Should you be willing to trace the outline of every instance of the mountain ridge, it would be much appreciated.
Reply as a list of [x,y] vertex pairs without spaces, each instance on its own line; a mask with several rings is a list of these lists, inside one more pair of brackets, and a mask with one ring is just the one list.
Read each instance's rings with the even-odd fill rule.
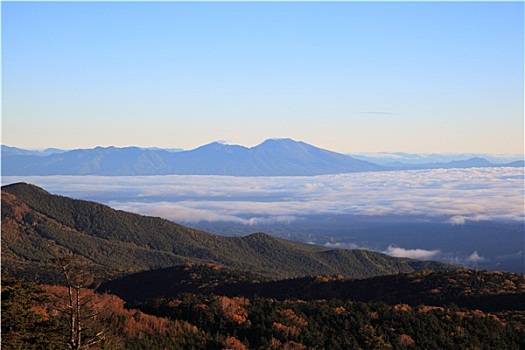
[[4,176],[59,175],[100,175],[104,176],[163,175],[217,175],[240,176],[305,176],[350,173],[356,172],[484,167],[499,167],[504,166],[523,167],[525,162],[519,160],[506,163],[494,163],[478,156],[446,161],[438,155],[431,155],[427,157],[397,153],[392,155],[408,158],[406,162],[395,160],[386,161],[380,158],[343,154],[316,147],[304,142],[285,138],[269,139],[253,147],[226,144],[221,142],[213,142],[191,150],[150,148],[132,146],[119,148],[113,146],[71,150],[47,149],[43,151],[31,151],[2,145],[2,172]]
[[240,237],[225,237],[197,230],[159,218],[119,211],[98,203],[54,195],[36,186],[22,183],[2,187],[2,266],[16,274],[32,274],[38,279],[49,273],[45,265],[58,254],[72,253],[96,264],[100,271],[108,277],[155,268],[167,267],[188,262],[197,263],[215,263],[225,266],[283,278],[322,274],[342,274],[353,277],[361,277],[433,269],[454,269],[459,267],[442,263],[398,258],[371,251],[335,249],[289,241],[261,233]]
[[427,158],[434,161],[425,162],[425,157],[407,154],[418,162],[393,160],[388,162],[377,158],[339,153],[316,147],[307,143],[286,138],[281,139],[269,139],[253,147],[226,144],[221,142],[213,142],[191,150],[148,148],[132,146],[119,148],[114,146],[104,147],[99,146],[92,149],[80,149],[68,150],[49,149],[42,151],[33,151],[2,145],[2,172],[4,176],[59,175],[92,175],[115,176],[152,175],[218,175],[241,176],[308,176],[372,171],[413,170],[447,168],[498,167],[504,166],[521,167],[525,165],[523,161],[497,164],[477,156],[466,159],[456,159],[445,161],[437,155],[431,155]]
[[[515,167],[519,167],[524,165],[524,155],[507,155],[475,154],[471,153],[453,154],[413,154],[401,152],[380,152],[378,153],[348,154],[355,158],[365,160],[383,166],[388,169],[395,170],[411,170],[424,169],[447,168],[460,168],[481,166],[482,167],[502,167],[506,166]],[[477,164],[472,162],[477,161]]]
[[383,170],[381,166],[372,163],[289,139],[270,139],[254,147],[249,148],[238,145],[231,145],[215,142],[186,151],[175,152],[168,150],[133,147],[118,148],[113,146],[90,149],[78,149],[46,155],[2,146],[2,174],[7,175],[104,175],[108,176],[119,175],[125,176],[138,175],[222,175],[245,176],[300,176]]

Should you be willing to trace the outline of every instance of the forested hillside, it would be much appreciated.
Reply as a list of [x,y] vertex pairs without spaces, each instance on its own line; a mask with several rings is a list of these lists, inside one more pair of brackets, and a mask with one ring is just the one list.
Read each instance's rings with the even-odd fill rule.
[[525,276],[520,274],[467,270],[440,263],[395,258],[368,251],[333,249],[278,239],[262,233],[241,237],[224,237],[189,228],[161,219],[117,211],[100,204],[53,195],[40,188],[25,183],[2,187],[2,349],[352,349],[523,349],[525,345]]
[[[81,339],[82,349],[126,350],[131,349],[170,349],[178,350],[193,349],[206,349],[206,333],[186,321],[169,319],[146,314],[138,310],[125,308],[123,300],[113,295],[99,295],[87,289],[82,296],[82,302],[88,301],[92,304],[82,310],[91,313],[82,317],[83,332]],[[31,284],[2,274],[2,304],[1,325],[2,329],[1,348],[8,350],[22,350],[35,349],[56,350],[71,349],[69,319],[60,311],[67,302],[67,287]],[[225,340],[219,338],[218,343]]]
[[505,272],[491,272],[475,270],[435,271],[425,271],[382,276],[364,279],[348,279],[340,275],[325,275],[279,280],[275,281],[253,273],[229,269],[218,265],[200,265],[186,264],[180,266],[137,273],[103,283],[100,287],[100,291],[114,293],[130,303],[149,301],[160,298],[172,298],[188,293],[225,295],[231,297],[252,297],[256,296],[281,300],[292,299],[310,300],[333,299],[364,301],[380,301],[390,304],[405,303],[415,306],[422,304],[437,306],[444,306],[452,303],[456,305],[485,311],[520,310],[525,311],[525,275]]
[[[171,271],[159,270],[159,278],[174,287],[171,295],[140,302],[129,303],[125,309],[123,300],[111,294],[96,294],[89,288],[81,294],[84,316],[81,342],[85,344],[93,339],[93,345],[84,348],[94,349],[356,349],[523,349],[525,345],[525,314],[523,303],[515,305],[511,303],[487,311],[477,297],[491,298],[501,295],[512,295],[524,300],[525,279],[523,275],[463,270],[448,272],[430,272],[396,275],[394,279],[399,282],[392,285],[392,278],[380,277],[359,281],[345,281],[337,276],[316,276],[307,281],[292,279],[283,281],[289,288],[272,289],[271,282],[257,281],[258,276],[213,265],[195,265],[187,264]],[[68,302],[66,286],[39,286],[3,276],[2,285],[2,347],[6,349],[69,349],[69,320],[60,311]],[[367,297],[365,289],[358,291],[356,297],[334,293],[337,289],[346,290],[350,282],[369,284],[367,290],[373,294]],[[302,288],[313,290],[313,284],[319,294],[315,298],[312,294],[305,300],[301,299]],[[474,305],[457,305],[458,296],[473,297]],[[260,296],[248,290],[248,296],[232,296],[243,294],[248,283],[260,289]],[[220,287],[226,285],[237,286],[222,294]],[[334,296],[322,295],[324,289],[330,290]],[[148,281],[142,281],[142,287],[148,288]],[[415,286],[409,290],[404,287],[411,284]],[[140,284],[127,287],[140,288]],[[271,293],[273,297],[262,297]]]
[[275,238],[263,233],[258,233],[243,237],[224,237],[189,228],[163,219],[114,210],[102,204],[53,195],[38,187],[22,183],[2,187],[2,266],[13,275],[32,276],[36,281],[53,282],[57,278],[46,264],[52,259],[65,253],[71,252],[94,264],[98,269],[102,279],[155,268],[174,266],[185,262],[202,263],[216,263],[233,268],[255,272],[274,278],[298,277],[320,274],[342,274],[348,277],[360,278],[429,269],[433,270],[454,269],[458,267],[437,262],[412,260],[392,257],[372,251],[333,249]]

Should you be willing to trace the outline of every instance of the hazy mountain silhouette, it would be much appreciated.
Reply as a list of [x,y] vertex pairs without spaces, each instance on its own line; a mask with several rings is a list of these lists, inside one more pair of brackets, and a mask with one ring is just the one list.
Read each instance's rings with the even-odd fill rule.
[[164,150],[146,149],[135,147],[118,148],[114,147],[74,150],[63,153],[44,156],[17,154],[10,152],[3,152],[2,171],[4,175],[159,175],[176,174],[201,175],[269,176],[314,175],[382,170],[382,166],[355,159],[349,156],[321,149],[308,144],[287,139],[266,141],[255,147],[251,148],[235,145],[228,145],[216,142],[189,151],[173,152]]
[[55,148],[49,148],[42,150],[27,150],[15,147],[5,145],[1,145],[1,151],[2,157],[11,156],[25,156],[29,155],[40,156],[45,156],[57,153],[63,153],[68,151]]
[[459,154],[451,154],[447,155],[433,154],[426,155],[412,154],[401,152],[387,153],[389,152],[380,152],[382,153],[364,155],[360,154],[350,155],[354,158],[374,163],[382,166],[390,170],[405,170],[432,169],[443,168],[441,169],[456,168],[487,167],[523,167],[525,163],[523,160],[516,160],[517,156],[502,157],[487,155]]
[[[397,154],[402,160],[378,164],[368,161],[366,157],[360,156],[354,157],[319,148],[306,143],[289,139],[270,139],[252,148],[215,142],[187,151],[181,151],[153,148],[126,147],[122,148],[112,147],[97,147],[93,149],[80,149],[68,151],[49,149],[42,151],[31,151],[2,145],[2,175],[189,175],[271,176],[305,176],[371,171],[456,168],[513,166],[518,167],[524,166],[523,160],[504,164],[496,164],[480,157],[442,162],[434,162],[420,163],[425,159],[443,159],[434,154],[427,158],[415,155]],[[410,160],[406,163],[405,158]]]
[[443,163],[439,162],[426,163],[422,164],[406,164],[402,162],[398,162],[390,163],[384,166],[387,168],[394,168],[400,170],[430,169],[441,169],[462,168],[485,167],[513,166],[518,166],[519,163],[495,164],[483,158],[479,157],[475,157],[464,160],[455,160]]

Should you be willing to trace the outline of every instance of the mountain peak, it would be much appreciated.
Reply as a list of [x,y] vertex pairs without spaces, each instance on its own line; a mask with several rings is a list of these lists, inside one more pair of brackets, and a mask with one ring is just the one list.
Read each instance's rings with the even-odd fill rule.
[[[309,145],[303,142],[294,140],[290,138],[272,138],[264,141],[260,144],[259,145],[254,147],[255,148],[259,147],[272,146],[288,146]],[[315,146],[310,146],[313,147]]]
[[245,236],[246,239],[256,241],[272,241],[276,240],[276,238],[266,233],[262,232],[255,232],[257,233],[253,233],[247,236]]
[[223,141],[216,141],[211,143],[201,146],[190,151],[188,152],[201,152],[205,151],[222,152],[230,153],[237,150],[238,151],[246,151],[247,149],[246,147],[238,145],[231,145],[227,144]]
[[20,193],[28,194],[32,193],[49,194],[49,192],[48,192],[42,188],[35,185],[24,182],[16,182],[18,183],[14,183],[2,186],[1,189],[13,194],[22,194]]
[[297,141],[290,138],[269,138],[271,139],[267,139],[260,144],[271,143],[302,143],[301,141]]
[[291,158],[297,157],[300,154],[309,153],[313,151],[319,150],[320,152],[321,149],[309,144],[300,141],[296,141],[292,139],[286,138],[281,139],[270,139],[266,140],[262,143],[250,149],[252,151],[261,151],[261,150],[274,152],[278,152],[279,156],[282,156],[286,154]]

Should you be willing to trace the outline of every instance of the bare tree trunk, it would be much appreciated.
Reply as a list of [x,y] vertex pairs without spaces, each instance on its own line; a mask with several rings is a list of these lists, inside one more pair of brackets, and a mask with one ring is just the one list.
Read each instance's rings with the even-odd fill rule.
[[[62,312],[67,319],[68,331],[68,337],[67,344],[70,349],[75,350],[86,348],[99,342],[104,338],[104,331],[95,332],[95,335],[89,335],[88,339],[83,339],[83,332],[84,320],[87,322],[99,313],[91,310],[94,306],[90,304],[93,298],[83,294],[93,282],[93,276],[89,270],[89,266],[80,262],[76,256],[66,256],[56,259],[55,264],[59,266],[65,279],[68,296],[67,304]],[[87,308],[87,312],[84,312],[84,308]]]
[[78,299],[78,291],[75,298],[73,294],[73,288],[70,276],[67,270],[67,264],[61,265],[63,274],[66,280],[66,284],[68,292],[68,313],[67,311],[69,330],[69,342],[68,344],[71,349],[78,349],[78,345],[77,338],[75,332],[77,321],[75,309],[74,304],[74,299]]
[[76,344],[78,344],[78,348],[80,348],[81,341],[81,337],[82,329],[81,325],[80,296],[80,292],[81,288],[80,285],[77,285],[76,290],[76,318],[77,322],[75,332],[76,330]]

